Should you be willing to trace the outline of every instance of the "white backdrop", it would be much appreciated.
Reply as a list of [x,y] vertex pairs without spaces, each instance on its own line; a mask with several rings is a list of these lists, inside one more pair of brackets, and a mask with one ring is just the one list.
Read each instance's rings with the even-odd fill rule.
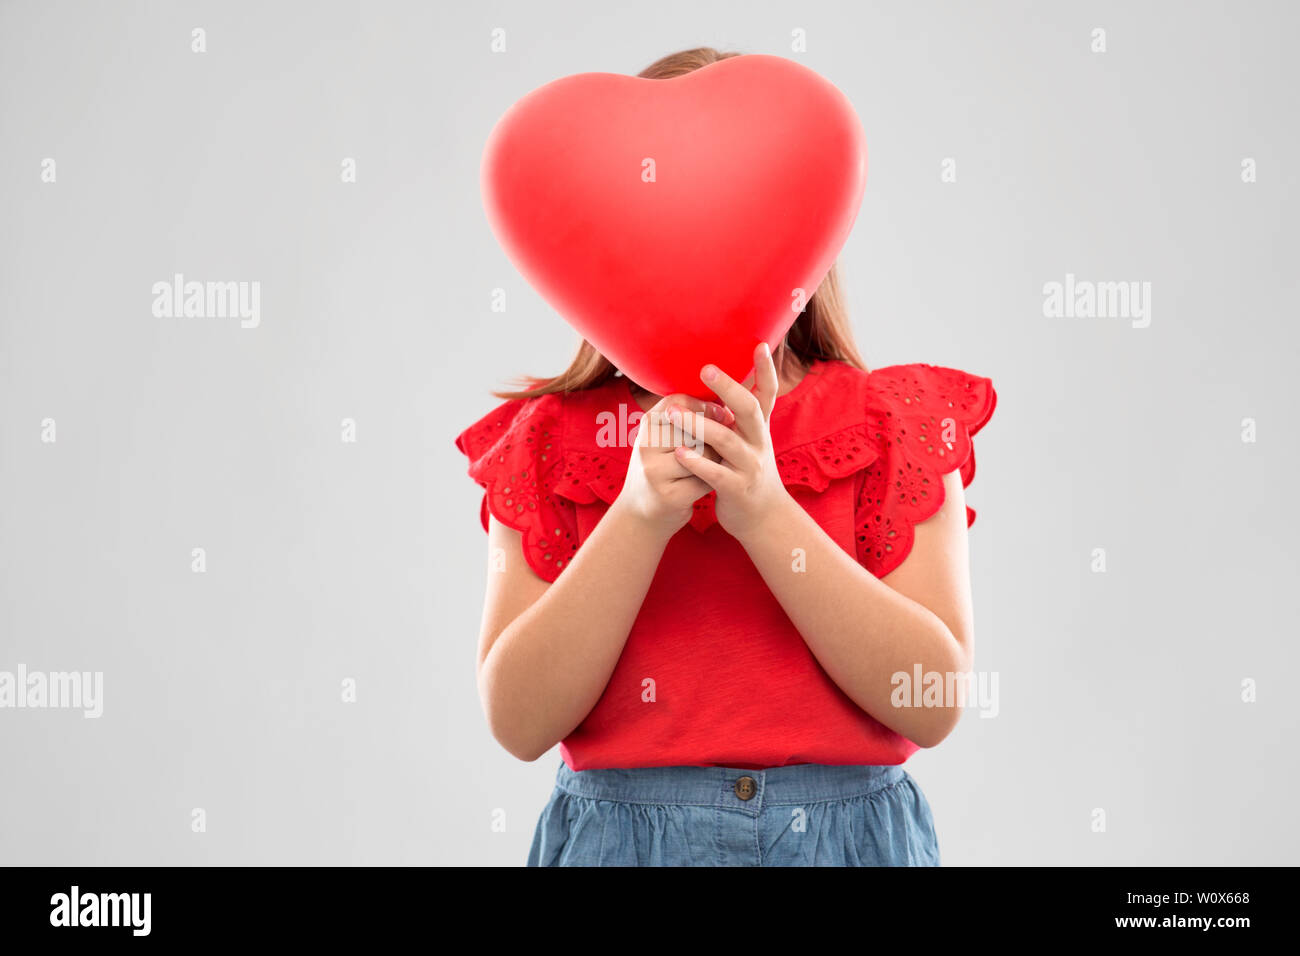
[[[907,762],[933,805],[945,864],[1295,863],[1297,856],[1294,580],[1297,243],[1296,6],[1283,3],[474,3],[2,3],[0,14],[0,671],[103,673],[102,711],[0,707],[0,862],[56,864],[220,863],[522,863],[559,756],[519,764],[489,737],[472,676],[486,560],[478,498],[452,437],[495,403],[487,391],[517,373],[555,373],[572,354],[574,334],[516,275],[488,232],[477,190],[479,152],[493,123],[518,96],[555,77],[583,71],[635,72],[665,53],[697,44],[795,57],[841,86],[861,114],[870,150],[866,201],[841,259],[858,339],[870,365],[931,361],[992,377],[1001,402],[978,442],[979,475],[970,489],[978,670],[999,673],[998,717],[969,714],[949,740]],[[1150,321],[1046,317],[1043,286],[1066,278],[1151,283]],[[260,284],[259,319],[156,317],[153,285],[175,276]],[[507,312],[490,311],[495,288],[506,289]]]

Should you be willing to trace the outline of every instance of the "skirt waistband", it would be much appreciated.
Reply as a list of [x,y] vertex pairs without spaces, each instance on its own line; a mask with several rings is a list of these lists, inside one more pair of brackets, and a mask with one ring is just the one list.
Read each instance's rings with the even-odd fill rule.
[[841,800],[867,795],[899,783],[906,775],[901,765],[875,766],[839,766],[804,764],[758,770],[717,767],[657,767],[574,771],[562,762],[557,772],[556,786],[574,796],[600,800],[640,804],[718,807],[757,813],[765,806],[800,806],[812,803]]

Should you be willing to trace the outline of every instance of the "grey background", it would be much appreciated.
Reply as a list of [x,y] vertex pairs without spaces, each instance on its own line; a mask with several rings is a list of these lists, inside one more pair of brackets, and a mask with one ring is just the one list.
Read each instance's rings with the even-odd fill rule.
[[[104,671],[105,713],[98,721],[68,711],[0,710],[0,862],[56,864],[237,863],[522,863],[559,756],[519,764],[491,740],[477,702],[472,665],[487,563],[478,500],[452,436],[494,404],[486,390],[519,372],[557,372],[571,355],[575,335],[517,276],[489,234],[476,190],[479,153],[492,124],[518,96],[557,76],[586,71],[636,72],[663,53],[698,44],[795,57],[841,86],[861,114],[870,147],[867,198],[841,259],[859,343],[872,366],[924,360],[992,376],[1001,405],[978,444],[972,540],[979,669],[1000,674],[1000,716],[969,715],[945,743],[906,764],[931,799],[946,864],[1296,863],[1295,552],[1296,165],[1294,4],[653,3],[3,3],[0,15],[0,669]],[[262,325],[243,330],[236,319],[154,319],[150,286],[173,275],[262,282]],[[1041,286],[1065,276],[1153,283],[1152,323],[1043,317]],[[207,29],[208,52],[190,53],[191,28]],[[1259,182],[1241,183],[1241,158],[1257,159]],[[1259,681],[1258,703],[1240,702],[1241,679]],[[958,182],[940,183],[942,158],[957,159]],[[358,183],[340,183],[340,161],[357,160]],[[207,548],[208,572],[190,572],[193,547]],[[358,442],[340,442],[340,419],[356,419]],[[1258,420],[1258,443],[1241,442],[1242,418]],[[1106,29],[1108,52],[1090,53],[1092,28]],[[57,160],[57,184],[39,181],[43,158]],[[358,702],[340,703],[342,679],[357,680]],[[45,417],[57,419],[57,444],[39,441]],[[807,53],[789,51],[793,28],[807,30]],[[207,832],[190,832],[192,808],[208,812]],[[506,29],[507,53],[489,51],[495,27]],[[1106,548],[1107,573],[1089,570],[1095,547]],[[496,287],[509,296],[504,315],[488,308]],[[1090,831],[1096,807],[1107,811],[1106,833]]]

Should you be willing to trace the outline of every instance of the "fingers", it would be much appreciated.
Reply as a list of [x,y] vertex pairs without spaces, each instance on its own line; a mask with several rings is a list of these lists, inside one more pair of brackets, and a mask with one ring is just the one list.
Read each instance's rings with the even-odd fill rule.
[[756,453],[738,432],[718,422],[700,415],[679,410],[674,406],[668,411],[668,419],[688,436],[713,449],[727,462],[736,468],[745,469],[752,465]]
[[676,405],[695,413],[703,413],[714,420],[729,426],[734,422],[734,416],[729,408],[714,402],[707,402],[689,395],[679,393],[662,397],[652,408],[650,412],[666,412],[671,406]]
[[637,425],[636,444],[641,447],[662,449],[667,447],[666,438],[664,434],[665,426],[668,422],[665,412],[659,410],[658,405],[643,414]]
[[706,365],[701,373],[701,380],[718,395],[734,414],[737,428],[746,439],[755,443],[759,442],[766,428],[766,416],[757,396],[748,390],[714,365]]
[[[655,449],[663,453],[647,456],[643,461],[643,471],[650,484],[675,505],[682,506],[688,505],[712,490],[708,485],[690,471],[672,452],[679,446],[672,444]],[[707,449],[706,459],[718,460],[716,452]],[[676,433],[679,440],[682,434],[679,428]],[[671,432],[670,428],[665,428],[664,432]]]
[[[674,413],[670,411],[648,412],[640,420],[636,437],[636,445],[663,453],[670,452],[677,446],[683,443],[684,438],[689,441],[692,436],[686,435],[681,423],[684,415],[700,422],[713,421],[700,412],[684,412],[679,410]],[[716,422],[711,422],[718,427],[724,427]]]
[[737,474],[725,464],[709,460],[692,448],[681,446],[676,449],[675,457],[682,466],[707,484],[709,489],[714,490],[727,487],[735,478]]
[[735,416],[729,407],[711,402],[705,403],[705,411],[708,417],[724,426],[729,427],[733,425],[735,421]]
[[701,478],[690,473],[684,464],[677,463],[682,469],[685,476],[674,480],[669,484],[667,493],[673,498],[673,502],[683,507],[710,493],[713,489],[708,483]]
[[769,418],[779,390],[779,378],[769,346],[765,343],[761,343],[754,349],[754,367],[755,387],[753,393],[758,400],[765,420]]

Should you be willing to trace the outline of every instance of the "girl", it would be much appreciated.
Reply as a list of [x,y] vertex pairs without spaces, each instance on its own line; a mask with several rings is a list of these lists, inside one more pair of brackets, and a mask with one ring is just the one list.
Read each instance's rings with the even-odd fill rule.
[[[989,380],[951,369],[916,364],[867,371],[855,348],[833,268],[773,356],[764,343],[755,348],[752,385],[738,383],[709,364],[699,374],[718,402],[649,394],[623,376],[585,341],[567,371],[520,391],[458,436],[457,447],[470,458],[469,475],[485,489],[481,515],[492,555],[478,656],[478,686],[492,734],[516,758],[533,761],[559,742],[563,763],[534,835],[528,865],[939,865],[939,852],[929,804],[902,764],[917,748],[937,745],[956,726],[962,702],[898,692],[916,674],[961,675],[972,667],[972,618],[966,534],[975,513],[965,506],[964,488],[975,475],[971,437],[990,417],[997,398]],[[734,55],[701,48],[665,57],[639,75],[664,80]],[[634,437],[622,441],[618,425],[640,414]]]

